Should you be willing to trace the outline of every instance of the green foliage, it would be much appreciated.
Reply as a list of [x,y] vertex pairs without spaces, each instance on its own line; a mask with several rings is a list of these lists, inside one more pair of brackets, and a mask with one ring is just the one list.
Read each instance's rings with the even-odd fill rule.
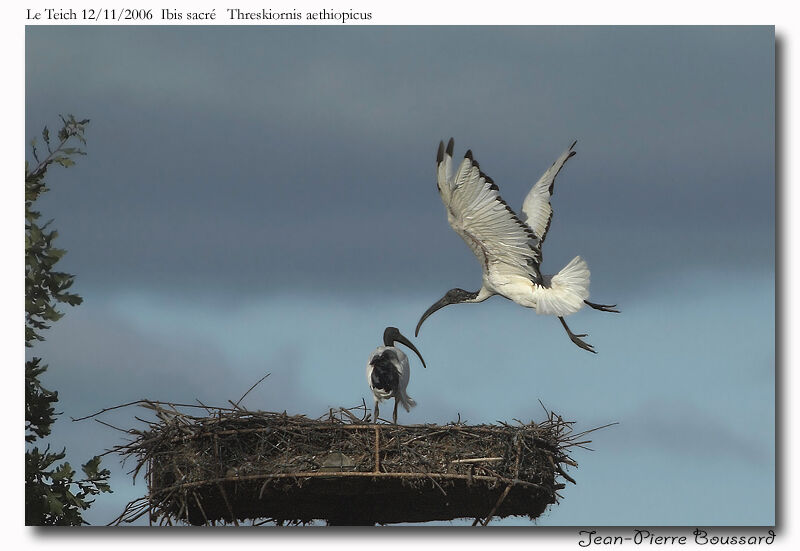
[[[41,160],[35,139],[31,144],[33,157],[38,165],[31,171],[26,161],[25,186],[25,258],[25,345],[30,348],[35,341],[45,340],[41,333],[64,315],[55,308],[60,302],[74,307],[82,302],[81,296],[68,292],[74,281],[73,275],[55,270],[55,265],[67,252],[52,245],[59,233],[49,228],[52,220],[39,225],[40,213],[32,208],[35,202],[47,189],[44,180],[48,168],[54,163],[68,168],[74,164],[73,156],[86,154],[81,150],[66,145],[75,140],[85,145],[84,131],[89,119],[79,121],[71,115],[61,118],[63,125],[58,134],[58,144],[52,144],[49,129],[45,126],[42,136],[48,155]],[[86,497],[111,491],[107,481],[111,473],[106,469],[99,470],[100,457],[96,456],[82,466],[84,478],[75,480],[75,472],[67,462],[55,464],[66,457],[66,449],[59,453],[51,453],[49,444],[42,453],[38,447],[26,450],[26,525],[75,525],[86,524],[80,513],[93,503]],[[25,364],[26,398],[25,441],[30,443],[49,435],[56,416],[54,405],[58,400],[58,393],[45,388],[39,380],[49,366],[41,364],[41,358],[34,357]]]
[[51,426],[55,421],[55,412],[53,404],[58,401],[58,393],[48,390],[42,386],[39,378],[47,369],[47,365],[40,365],[41,358],[34,358],[26,363],[25,379],[26,383],[26,394],[25,398],[26,414],[25,425],[26,431],[25,442],[33,442],[38,438],[42,438],[50,434]]
[[58,134],[60,141],[54,150],[51,146],[49,130],[45,127],[42,134],[48,153],[47,157],[40,161],[35,139],[31,144],[33,157],[39,163],[34,170],[29,170],[26,162],[25,193],[25,211],[26,231],[25,238],[26,260],[25,272],[26,312],[25,345],[29,348],[35,340],[42,340],[41,331],[49,328],[49,324],[61,318],[63,314],[54,308],[57,303],[64,303],[74,306],[80,304],[83,299],[79,296],[68,292],[74,281],[74,276],[63,272],[55,271],[53,266],[66,254],[65,250],[54,247],[52,243],[58,236],[57,231],[48,229],[51,220],[42,225],[37,224],[41,214],[32,208],[35,201],[47,190],[44,179],[48,167],[54,163],[67,167],[73,164],[72,155],[85,155],[84,151],[65,146],[73,137],[85,145],[84,130],[89,119],[78,121],[70,114],[66,119],[62,117],[64,125]]
[[42,452],[36,447],[26,453],[26,469],[25,474],[26,486],[25,499],[26,525],[65,526],[87,524],[81,517],[81,511],[86,510],[93,501],[87,497],[111,491],[107,481],[111,473],[106,469],[99,470],[100,457],[95,456],[81,467],[85,477],[75,481],[75,472],[67,461],[55,466],[56,462],[63,460],[66,454],[64,449],[58,453],[52,453],[49,446]]

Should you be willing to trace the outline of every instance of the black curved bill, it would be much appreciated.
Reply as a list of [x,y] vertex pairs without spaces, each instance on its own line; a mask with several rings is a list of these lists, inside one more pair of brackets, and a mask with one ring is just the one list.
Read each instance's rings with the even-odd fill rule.
[[451,303],[445,299],[447,298],[444,297],[429,307],[421,317],[419,321],[415,330],[415,337],[418,336],[420,328],[423,322],[432,314],[439,309]]
[[384,342],[387,346],[391,346],[390,342],[396,341],[404,345],[413,351],[420,359],[424,368],[426,368],[426,364],[419,351],[406,337],[401,334],[397,328],[393,327],[387,327],[384,333]]

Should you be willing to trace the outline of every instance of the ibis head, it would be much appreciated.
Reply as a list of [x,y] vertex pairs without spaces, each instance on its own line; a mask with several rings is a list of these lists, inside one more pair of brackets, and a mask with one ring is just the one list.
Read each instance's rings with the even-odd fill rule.
[[396,341],[404,345],[413,351],[420,359],[425,369],[426,367],[425,362],[420,353],[417,349],[406,337],[402,335],[396,327],[387,327],[384,332],[383,341],[384,339],[384,346],[391,347]]
[[469,302],[475,302],[478,297],[479,292],[469,292],[459,288],[455,288],[450,290],[440,299],[429,308],[425,312],[421,317],[415,331],[415,336],[418,336],[420,328],[425,319],[438,310],[448,305]]

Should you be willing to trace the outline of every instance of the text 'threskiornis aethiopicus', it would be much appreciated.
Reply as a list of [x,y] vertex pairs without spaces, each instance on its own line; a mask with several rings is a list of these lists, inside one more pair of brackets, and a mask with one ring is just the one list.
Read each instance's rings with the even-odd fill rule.
[[395,342],[401,343],[413,351],[421,360],[423,367],[426,367],[425,362],[417,348],[394,327],[386,327],[383,337],[384,346],[379,346],[370,354],[366,369],[366,377],[374,398],[374,422],[377,422],[379,413],[379,403],[393,397],[395,401],[393,415],[393,423],[397,423],[397,413],[399,403],[408,411],[417,404],[406,392],[410,377],[409,361],[405,353],[398,348],[394,346]]
[[556,176],[568,159],[574,155],[575,141],[546,171],[527,194],[522,207],[523,218],[519,217],[499,195],[497,186],[490,177],[483,173],[469,150],[453,176],[452,171],[453,138],[446,146],[440,141],[437,157],[437,186],[446,210],[449,224],[461,236],[477,257],[483,270],[483,284],[476,293],[457,288],[450,290],[421,316],[415,332],[416,336],[425,319],[442,307],[458,303],[479,303],[494,295],[500,295],[525,307],[533,308],[537,313],[557,316],[572,342],[584,350],[595,352],[593,346],[582,340],[587,334],[573,334],[563,317],[576,312],[586,305],[601,311],[616,312],[615,305],[605,305],[589,302],[590,272],[586,263],[580,256],[576,256],[556,275],[542,275],[539,268],[542,260],[542,246],[550,226],[553,212],[550,201]]

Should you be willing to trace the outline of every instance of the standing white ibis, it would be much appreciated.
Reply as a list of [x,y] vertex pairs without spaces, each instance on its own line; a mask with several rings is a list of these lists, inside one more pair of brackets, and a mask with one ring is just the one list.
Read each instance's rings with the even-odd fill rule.
[[417,348],[394,327],[386,327],[383,337],[384,346],[377,347],[369,356],[366,369],[366,377],[374,398],[374,421],[377,422],[379,411],[379,403],[393,397],[395,401],[393,415],[393,423],[397,424],[397,414],[398,404],[402,405],[407,412],[417,404],[406,392],[410,377],[410,368],[408,358],[402,350],[394,346],[395,342],[399,342],[415,352],[422,362],[423,367],[426,367],[425,362]]
[[424,320],[440,308],[455,303],[479,303],[494,295],[500,295],[520,305],[534,309],[537,313],[557,316],[572,342],[583,349],[595,353],[593,346],[581,340],[587,334],[573,334],[563,317],[581,310],[584,304],[601,311],[616,312],[615,305],[605,305],[588,302],[590,273],[586,262],[577,255],[556,275],[542,275],[539,268],[542,260],[542,245],[549,229],[553,212],[550,203],[555,177],[568,159],[574,155],[574,142],[537,181],[523,201],[522,220],[499,195],[497,185],[482,171],[469,149],[453,177],[452,170],[453,138],[446,146],[440,141],[437,157],[437,186],[446,210],[449,224],[461,236],[477,257],[483,270],[482,286],[477,292],[470,292],[457,288],[450,290],[421,316],[415,332],[416,337]]

